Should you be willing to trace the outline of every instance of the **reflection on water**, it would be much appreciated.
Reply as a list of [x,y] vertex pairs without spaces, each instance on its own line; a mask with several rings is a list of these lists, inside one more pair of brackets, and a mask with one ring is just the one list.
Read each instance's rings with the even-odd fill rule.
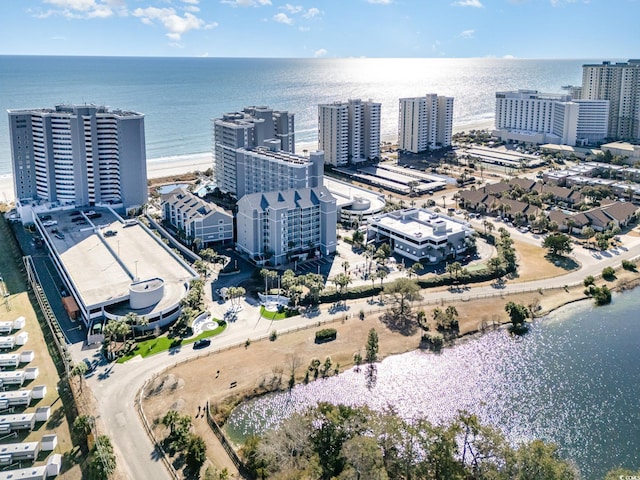
[[253,432],[259,432],[277,425],[280,420],[319,401],[357,405],[367,404],[376,410],[392,404],[404,418],[423,416],[434,422],[450,421],[461,408],[476,414],[485,422],[500,427],[513,442],[539,438],[557,443],[563,456],[576,462],[585,478],[601,478],[606,471],[617,465],[640,468],[640,363],[637,358],[640,341],[640,324],[633,312],[638,302],[632,292],[616,297],[613,306],[596,309],[584,304],[567,308],[547,320],[536,323],[523,339],[514,339],[503,330],[465,341],[438,354],[417,351],[388,358],[377,366],[375,382],[367,381],[366,369],[347,371],[338,376],[295,387],[291,392],[271,395],[251,401],[238,407],[227,424],[227,432],[236,441]]

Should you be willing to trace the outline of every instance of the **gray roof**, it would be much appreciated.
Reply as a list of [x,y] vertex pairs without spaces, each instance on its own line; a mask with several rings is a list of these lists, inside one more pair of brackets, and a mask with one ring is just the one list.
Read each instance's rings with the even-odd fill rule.
[[238,201],[238,206],[239,210],[253,210],[264,211],[269,207],[274,208],[292,210],[296,208],[307,208],[327,201],[332,202],[336,201],[330,192],[325,186],[312,188],[296,189],[281,191],[261,193],[256,193],[245,195]]

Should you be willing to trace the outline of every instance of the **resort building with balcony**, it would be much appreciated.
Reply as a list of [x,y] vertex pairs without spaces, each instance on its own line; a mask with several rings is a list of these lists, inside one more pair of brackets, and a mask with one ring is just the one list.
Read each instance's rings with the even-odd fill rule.
[[87,105],[58,105],[52,108],[8,110],[15,195],[24,222],[31,221],[30,211],[22,211],[21,207],[47,203],[48,207],[109,205],[123,211],[139,207],[147,202],[147,180],[144,114],[121,110],[110,110],[105,106]]
[[278,266],[294,260],[329,255],[335,252],[337,244],[336,235],[337,211],[336,201],[327,188],[322,186],[314,188],[294,189],[276,192],[256,193],[243,196],[238,202],[236,219],[237,229],[236,250],[246,254],[255,264]]
[[187,242],[198,244],[201,249],[216,243],[225,243],[233,240],[233,217],[232,213],[221,208],[215,204],[202,199],[183,188],[178,188],[162,196],[161,203],[163,219],[177,229]]
[[453,109],[454,101],[453,97],[439,96],[435,94],[428,94],[421,97],[399,98],[399,115],[398,150],[407,152],[418,153],[435,149],[445,148],[451,145],[453,121]]
[[337,102],[318,105],[318,149],[324,152],[327,164],[335,166],[342,166],[352,163],[358,163],[368,160],[380,158],[380,144],[381,104],[370,100],[351,99],[346,102]]

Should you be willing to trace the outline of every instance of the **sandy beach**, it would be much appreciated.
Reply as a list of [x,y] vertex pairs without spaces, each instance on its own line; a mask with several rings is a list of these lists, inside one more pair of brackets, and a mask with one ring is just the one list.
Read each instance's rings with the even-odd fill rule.
[[[213,160],[211,151],[201,153],[164,157],[147,160],[147,174],[149,179],[152,179],[183,174],[187,172],[198,171],[204,171],[212,167]],[[0,203],[10,203],[14,202],[14,195],[12,175],[11,174],[0,175]],[[455,132],[468,131],[474,129],[491,129],[493,126],[493,120],[488,120],[462,125],[454,125],[453,130]],[[296,153],[302,155],[306,149],[309,152],[317,150],[317,142],[296,143]],[[382,136],[382,141],[395,143],[397,140],[397,136],[393,135]]]

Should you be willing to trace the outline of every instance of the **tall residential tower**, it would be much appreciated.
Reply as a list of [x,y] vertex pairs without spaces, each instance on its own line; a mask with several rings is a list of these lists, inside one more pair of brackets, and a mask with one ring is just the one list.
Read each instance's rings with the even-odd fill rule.
[[434,94],[428,94],[423,97],[401,98],[399,102],[399,122],[398,149],[416,153],[422,152],[428,149],[435,149],[447,147],[451,145],[453,118],[453,98],[441,96]]
[[107,107],[92,105],[59,105],[54,108],[9,110],[9,124],[16,199],[23,202],[28,200],[63,205],[85,205],[106,204],[119,205],[126,209],[143,205],[147,200],[147,180],[144,117],[141,113],[118,110],[109,111]]
[[606,61],[601,64],[589,64],[583,65],[582,99],[609,100],[609,117],[608,138],[636,140],[640,139],[640,60],[630,60],[625,63],[613,63]]
[[267,145],[273,149],[295,154],[294,115],[285,111],[275,111],[266,106],[258,107],[246,107],[240,112],[225,113],[221,118],[213,119],[214,163],[214,177],[219,188],[223,191],[236,194],[236,186],[238,153],[239,149],[251,149]]
[[360,162],[380,157],[380,138],[381,104],[371,101],[363,101],[359,99],[353,99],[346,102],[339,102],[318,105],[318,148],[325,152],[325,159],[328,164],[337,166]]

